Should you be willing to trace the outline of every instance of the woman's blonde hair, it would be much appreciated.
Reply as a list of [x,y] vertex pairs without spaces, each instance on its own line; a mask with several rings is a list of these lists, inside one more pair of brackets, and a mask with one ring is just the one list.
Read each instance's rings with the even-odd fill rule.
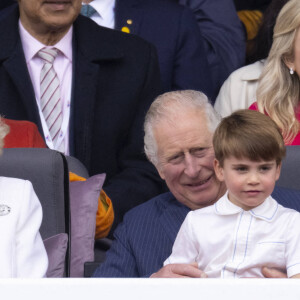
[[277,18],[274,29],[273,42],[265,67],[260,77],[257,92],[257,102],[259,111],[263,113],[267,113],[281,129],[286,144],[291,143],[300,130],[300,124],[296,117],[295,111],[299,103],[300,89],[300,80],[297,74],[291,75],[286,63],[294,61],[294,51],[295,41],[300,25],[300,0],[290,0],[282,9]]

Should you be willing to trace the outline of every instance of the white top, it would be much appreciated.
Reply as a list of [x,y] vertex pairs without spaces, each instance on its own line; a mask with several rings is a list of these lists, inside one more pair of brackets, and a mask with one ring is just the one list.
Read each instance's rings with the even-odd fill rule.
[[[89,3],[90,7],[91,6],[98,12],[89,17],[99,25],[109,28],[114,29],[115,25],[115,15],[114,11],[115,5],[115,0],[94,0]],[[86,3],[82,3],[83,6]]]
[[40,75],[44,62],[37,54],[40,50],[46,46],[41,43],[28,33],[19,20],[19,28],[20,36],[29,73],[33,86],[40,117],[47,146],[51,149],[59,150],[61,149],[60,145],[63,144],[64,153],[68,155],[69,153],[69,127],[70,109],[71,97],[72,75],[72,37],[73,27],[71,27],[67,34],[55,45],[50,47],[50,48],[54,47],[60,50],[54,61],[53,66],[56,72],[60,82],[60,87],[63,119],[60,133],[56,145],[53,144],[45,119],[40,106]]
[[48,266],[48,257],[42,240],[39,231],[42,219],[42,210],[41,205],[33,189],[32,185],[29,181],[13,178],[0,177],[0,235],[1,239],[0,248],[0,278],[20,277],[25,278],[34,278],[45,277]]
[[239,109],[247,109],[252,103],[256,102],[256,92],[258,84],[258,80],[261,74],[264,64],[265,60],[261,60],[249,65],[243,67],[233,72],[227,79],[223,84],[217,97],[214,107],[217,112],[223,117],[229,116],[233,112]]
[[251,210],[246,211],[229,201],[226,193],[222,198],[213,205],[205,208],[189,212],[180,229],[174,244],[171,256],[165,261],[164,265],[172,263],[188,263],[197,262],[199,269],[203,270],[209,277],[214,278],[264,277],[260,271],[263,266],[273,267],[287,272],[288,278],[300,272],[300,213],[291,209],[285,208],[279,204],[270,196],[259,206]]

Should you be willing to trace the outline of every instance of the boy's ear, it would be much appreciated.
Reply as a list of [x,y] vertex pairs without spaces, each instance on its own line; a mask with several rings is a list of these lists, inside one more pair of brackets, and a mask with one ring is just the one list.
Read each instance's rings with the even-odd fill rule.
[[216,176],[219,181],[224,181],[223,169],[220,164],[218,160],[216,159],[214,159],[214,169]]
[[276,178],[275,176],[277,182],[277,180],[278,180],[280,176],[281,168],[282,164],[280,162],[277,166],[276,173]]

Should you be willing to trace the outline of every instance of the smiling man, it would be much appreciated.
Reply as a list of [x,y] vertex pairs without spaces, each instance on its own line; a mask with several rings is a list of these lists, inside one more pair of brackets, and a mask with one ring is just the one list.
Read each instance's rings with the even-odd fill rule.
[[1,96],[0,111],[7,118],[19,120],[28,120],[36,123],[49,148],[75,156],[87,167],[89,174],[107,173],[104,189],[114,204],[116,225],[121,219],[123,215],[128,209],[149,199],[162,191],[162,182],[154,168],[143,154],[143,123],[145,114],[153,100],[160,91],[160,78],[157,57],[153,46],[135,36],[100,27],[88,18],[79,15],[81,8],[81,0],[19,0],[17,5],[1,13],[0,22],[0,92]]

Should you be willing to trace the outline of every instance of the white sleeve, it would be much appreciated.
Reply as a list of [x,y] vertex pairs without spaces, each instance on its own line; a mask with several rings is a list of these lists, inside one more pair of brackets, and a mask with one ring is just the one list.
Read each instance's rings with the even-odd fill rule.
[[300,225],[300,213],[296,212],[295,212],[293,216],[290,220],[290,221],[286,235],[286,250],[285,252],[286,260],[287,276],[290,277],[297,274],[300,274],[300,235],[299,231]]
[[193,230],[193,212],[189,212],[184,221],[178,233],[173,246],[171,255],[168,257],[164,263],[164,266],[170,264],[178,263],[182,263],[189,264],[195,262],[198,255],[197,242],[194,237]]
[[17,277],[29,278],[33,277],[34,278],[45,277],[48,266],[48,257],[41,237],[39,231],[42,219],[42,208],[30,181],[24,181],[23,189],[20,199],[21,206],[19,218],[17,223],[16,236],[16,255],[15,268]]

